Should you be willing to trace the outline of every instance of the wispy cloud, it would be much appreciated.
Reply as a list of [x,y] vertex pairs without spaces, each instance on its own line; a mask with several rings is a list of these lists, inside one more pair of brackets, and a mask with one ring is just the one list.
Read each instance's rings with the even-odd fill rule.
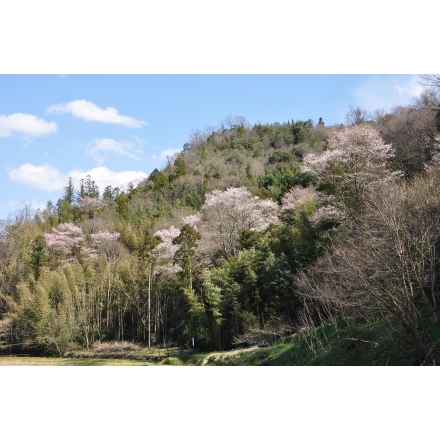
[[92,121],[113,124],[119,125],[130,128],[139,128],[148,124],[147,123],[129,116],[120,115],[116,108],[110,107],[103,109],[90,101],[86,100],[74,100],[64,104],[51,105],[46,111],[50,114],[60,114],[67,113],[71,114],[77,118],[87,121]]
[[352,95],[355,100],[355,105],[367,110],[372,111],[378,109],[383,109],[387,110],[400,105],[409,105],[412,99],[418,97],[423,92],[423,87],[419,84],[420,78],[416,75],[408,77],[407,75],[373,75],[368,80],[353,91]]
[[57,124],[54,122],[48,122],[31,114],[19,113],[15,113],[10,115],[0,115],[0,137],[7,137],[15,135],[20,135],[30,137],[37,137],[55,133],[57,130]]
[[37,199],[24,199],[20,200],[14,200],[10,201],[7,205],[10,212],[14,212],[16,213],[22,211],[26,206],[31,212],[31,214],[33,214],[38,210],[43,210],[46,208],[47,204],[36,200]]
[[145,141],[139,138],[134,138],[131,140],[125,140],[119,141],[109,138],[101,138],[93,141],[86,147],[86,152],[89,156],[93,157],[98,164],[102,165],[104,162],[106,153],[113,153],[119,155],[128,157],[135,160],[140,160],[141,155],[145,152],[140,148],[144,145]]
[[420,96],[424,89],[420,82],[420,78],[417,76],[413,76],[408,82],[401,84],[396,84],[394,87],[400,97],[407,100],[416,97]]
[[95,167],[88,170],[84,170],[74,169],[64,174],[49,165],[34,165],[29,163],[25,163],[19,167],[8,171],[9,177],[12,181],[27,184],[33,187],[49,191],[61,191],[67,184],[69,177],[72,177],[73,183],[79,187],[80,180],[84,178],[89,174],[102,192],[109,185],[115,187],[123,187],[129,183],[137,183],[147,177],[146,173],[140,171],[128,170],[115,172],[103,166]]

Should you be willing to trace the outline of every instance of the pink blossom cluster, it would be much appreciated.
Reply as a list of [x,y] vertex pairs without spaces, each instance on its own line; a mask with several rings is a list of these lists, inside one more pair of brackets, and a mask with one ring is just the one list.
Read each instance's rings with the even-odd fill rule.
[[160,237],[162,241],[163,242],[156,246],[156,249],[169,249],[173,248],[173,249],[177,250],[179,246],[177,245],[173,245],[172,242],[173,239],[180,235],[180,230],[173,226],[170,227],[170,228],[157,231],[154,235],[155,236]]
[[85,236],[81,228],[71,223],[63,223],[54,228],[53,228],[51,233],[44,234],[47,245],[60,253],[72,256],[75,250],[87,257],[93,259],[97,258],[99,249],[103,249],[105,253],[115,255],[119,249],[114,246],[120,237],[120,233],[116,232],[112,233],[107,231],[100,231],[97,233],[91,234],[92,247],[83,246],[85,240]]
[[298,186],[291,189],[283,196],[281,208],[283,212],[293,212],[300,205],[316,201],[318,196],[316,191],[310,187],[303,188]]
[[347,160],[348,156],[343,150],[339,149],[333,150],[326,150],[322,153],[318,155],[313,153],[307,154],[303,159],[302,166],[302,170],[315,176],[316,177],[320,177],[325,169],[329,167],[329,165],[338,162],[343,162]]
[[199,224],[201,220],[201,216],[197,214],[193,215],[190,215],[183,218],[182,219],[183,222],[194,228],[197,229],[198,225]]
[[172,243],[173,239],[180,235],[180,230],[173,226],[158,231],[153,235],[161,238],[162,242],[157,245],[150,253],[150,255],[155,261],[157,265],[156,266],[155,273],[174,273],[183,270],[178,266],[173,263],[174,256],[180,246]]
[[84,240],[84,234],[81,228],[76,226],[71,223],[62,223],[55,228],[52,228],[52,233],[45,233],[44,237],[48,246],[60,252],[65,254],[69,254],[76,248],[80,248],[81,244]]
[[81,253],[88,258],[93,259],[97,259],[98,255],[98,253],[96,249],[88,247],[85,247],[81,248]]
[[378,131],[373,127],[366,125],[353,125],[355,126],[348,127],[341,131],[336,131],[329,137],[328,144],[328,148],[331,150],[340,149],[354,153],[367,155],[376,160],[383,161],[391,157],[393,153],[392,146],[389,144],[385,144]]
[[86,196],[79,198],[78,203],[79,208],[81,209],[90,211],[99,207],[102,205],[102,201],[97,198],[89,197],[90,196]]
[[278,222],[278,207],[276,203],[270,200],[262,200],[258,197],[253,195],[243,186],[238,188],[230,188],[223,191],[219,190],[215,190],[206,196],[205,202],[202,208],[202,212],[207,220],[218,225],[227,225],[234,230],[239,231],[246,229],[260,232],[265,230],[269,225]]
[[303,159],[303,170],[312,174],[318,178],[323,178],[326,173],[330,171],[337,172],[342,172],[347,175],[369,173],[372,169],[385,168],[387,160],[393,156],[393,150],[391,145],[385,143],[377,130],[372,127],[365,125],[356,125],[345,128],[343,131],[335,131],[328,139],[327,149],[321,155],[309,154]]
[[96,233],[92,233],[90,236],[94,244],[98,245],[102,243],[110,242],[114,242],[118,241],[120,237],[120,233],[118,232],[114,232],[112,233],[108,231],[100,231]]
[[238,188],[230,188],[223,191],[217,190],[213,191],[206,196],[206,200],[202,208],[202,215],[206,225],[206,231],[209,235],[209,239],[213,244],[217,243],[222,248],[226,255],[236,255],[238,247],[239,238],[242,231],[247,230],[259,232],[263,232],[272,224],[278,222],[278,207],[276,203],[270,200],[262,200],[258,197],[254,196],[244,187]]
[[98,231],[100,232],[89,234],[92,242],[92,248],[83,248],[84,253],[90,258],[95,259],[97,258],[99,252],[104,253],[108,260],[116,260],[120,253],[120,245],[118,241],[120,237],[120,232]]
[[342,211],[331,205],[325,205],[318,208],[311,218],[311,222],[315,227],[319,226],[324,223],[330,222],[334,222],[338,223],[344,221],[344,214]]

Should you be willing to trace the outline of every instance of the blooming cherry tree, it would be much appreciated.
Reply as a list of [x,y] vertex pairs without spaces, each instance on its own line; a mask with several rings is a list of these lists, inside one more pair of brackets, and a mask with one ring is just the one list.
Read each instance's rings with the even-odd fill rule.
[[[108,261],[115,261],[119,257],[121,250],[121,246],[119,240],[120,236],[119,232],[100,231],[90,235],[96,254],[100,252],[104,253]],[[90,255],[92,258],[94,256]]]
[[118,232],[111,233],[107,231],[95,233],[90,235],[92,247],[84,246],[85,240],[85,234],[81,228],[71,223],[62,223],[55,228],[52,228],[52,232],[44,234],[47,246],[64,255],[68,256],[71,261],[72,259],[80,254],[92,259],[96,259],[99,251],[105,252],[106,257],[110,260],[116,259],[120,252],[120,243],[118,242],[120,235]]
[[153,236],[159,237],[162,241],[150,251],[150,256],[156,261],[157,265],[154,272],[155,274],[164,273],[175,273],[180,271],[183,269],[178,265],[174,264],[174,258],[177,251],[181,246],[178,244],[173,244],[173,240],[180,235],[180,230],[172,225],[170,228],[157,231]]
[[223,251],[226,256],[236,256],[238,252],[238,244],[241,233],[246,230],[259,232],[263,232],[272,224],[278,221],[278,208],[277,204],[269,200],[262,200],[258,197],[254,196],[244,187],[238,188],[230,188],[224,191],[215,190],[208,194],[202,209],[202,214],[203,218],[208,224],[207,230],[210,234],[210,238],[215,242],[220,245]]
[[182,221],[186,224],[196,229],[197,230],[200,225],[201,220],[201,216],[198,214],[193,214],[195,215],[190,215],[183,218]]
[[361,198],[366,187],[377,182],[394,178],[396,175],[389,171],[387,166],[394,153],[392,146],[384,142],[377,130],[370,126],[361,124],[348,127],[343,130],[334,132],[328,139],[327,149],[321,155],[309,154],[303,159],[303,170],[316,178],[318,188],[329,194],[335,195],[347,207],[354,207]]
[[80,250],[81,245],[84,241],[84,234],[81,228],[71,223],[62,223],[55,228],[52,228],[52,232],[43,234],[47,245],[62,254],[70,255],[72,256],[75,252]]
[[83,196],[85,197],[79,197],[78,202],[78,207],[83,210],[86,211],[92,211],[102,206],[102,202],[99,198],[95,197]]
[[281,209],[283,213],[291,214],[295,212],[299,206],[315,202],[317,200],[318,196],[317,192],[313,188],[309,187],[304,188],[297,186],[288,191],[282,198],[282,202]]

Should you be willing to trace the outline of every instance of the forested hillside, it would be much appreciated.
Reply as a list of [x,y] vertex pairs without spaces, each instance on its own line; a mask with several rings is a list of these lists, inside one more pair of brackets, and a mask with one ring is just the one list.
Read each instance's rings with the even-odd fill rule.
[[250,125],[244,117],[227,117],[221,126],[195,132],[177,156],[170,158],[166,167],[154,170],[146,180],[125,188],[98,188],[91,175],[76,188],[69,179],[61,198],[35,213],[25,209],[0,229],[0,345],[6,350],[35,351],[49,355],[61,355],[70,350],[92,348],[97,342],[128,341],[163,347],[192,347],[197,351],[225,350],[244,345],[262,344],[328,323],[352,327],[380,321],[383,335],[404,337],[419,365],[437,350],[437,341],[425,336],[424,319],[436,323],[440,300],[440,77],[430,75],[422,98],[408,106],[369,114],[360,108],[350,109],[344,124],[326,127],[325,121],[299,120]]

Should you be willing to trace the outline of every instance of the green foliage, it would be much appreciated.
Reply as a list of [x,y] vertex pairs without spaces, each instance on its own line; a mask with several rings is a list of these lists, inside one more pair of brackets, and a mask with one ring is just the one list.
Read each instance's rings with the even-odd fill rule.
[[298,121],[294,123],[292,127],[292,131],[294,138],[294,143],[297,144],[304,142],[310,138],[310,132],[313,127],[313,123],[310,119],[306,121]]
[[264,190],[273,198],[279,202],[283,194],[301,182],[300,165],[294,160],[287,164],[277,164],[276,168],[272,170],[268,169],[266,170],[264,175],[259,178],[259,187]]
[[204,270],[202,274],[202,296],[207,320],[207,324],[210,334],[210,345],[213,347],[220,348],[220,326],[222,322],[222,316],[221,307],[223,298],[221,288],[215,285],[212,281],[210,270]]
[[157,190],[164,190],[168,188],[169,186],[169,180],[167,176],[164,172],[163,172],[156,169],[149,175],[149,180],[154,183],[154,189]]
[[270,164],[286,162],[292,162],[294,159],[293,155],[290,152],[286,151],[276,151],[269,157],[268,162]]
[[197,241],[201,239],[200,233],[191,226],[189,224],[185,224],[181,229],[180,234],[172,240],[172,243],[180,245],[179,249],[176,252],[174,258],[175,263],[180,264],[184,271],[189,281],[189,288],[192,289],[192,269],[194,264],[193,261],[197,245]]
[[174,165],[174,175],[177,177],[185,176],[187,173],[187,169],[185,161],[183,157],[184,156],[179,155],[175,160]]
[[121,193],[120,189],[116,187],[117,188],[113,188],[112,186],[108,186],[104,189],[102,197],[104,201],[109,202],[114,202]]
[[387,322],[383,321],[372,323],[359,320],[354,330],[341,320],[336,324],[327,323],[315,328],[305,328],[290,337],[284,342],[279,342],[269,347],[250,350],[238,350],[228,353],[211,353],[206,356],[206,365],[231,366],[354,366],[389,366],[412,365],[414,360],[409,353],[408,346],[399,333],[400,329],[395,327],[389,328]]
[[86,175],[85,179],[81,179],[80,184],[80,188],[78,194],[79,197],[84,198],[84,197],[97,198],[99,197],[99,189],[95,182],[90,175]]
[[59,199],[57,203],[58,217],[59,224],[60,223],[70,223],[74,221],[75,217],[75,213],[74,209],[67,199]]
[[75,191],[76,191],[74,187],[73,182],[71,177],[69,177],[69,180],[67,186],[65,187],[64,200],[71,204],[75,201]]
[[115,201],[117,206],[117,211],[119,215],[125,216],[127,215],[129,206],[129,196],[123,192],[122,193],[118,195],[115,197]]
[[299,209],[295,214],[291,222],[279,224],[272,232],[271,246],[274,252],[278,255],[284,255],[292,273],[295,274],[305,269],[312,263],[313,263],[319,254],[319,237],[315,229],[311,224],[309,215],[306,211],[307,207],[304,209]]
[[184,289],[183,292],[188,304],[188,321],[183,327],[180,335],[181,340],[186,340],[187,343],[192,345],[192,338],[194,338],[194,347],[198,350],[207,350],[210,346],[210,336],[208,331],[207,316],[206,316],[204,304],[193,289]]
[[38,280],[41,272],[41,268],[48,262],[48,258],[45,252],[45,241],[43,235],[38,235],[35,240],[32,247],[32,252],[31,256],[30,265],[32,268],[35,279]]

